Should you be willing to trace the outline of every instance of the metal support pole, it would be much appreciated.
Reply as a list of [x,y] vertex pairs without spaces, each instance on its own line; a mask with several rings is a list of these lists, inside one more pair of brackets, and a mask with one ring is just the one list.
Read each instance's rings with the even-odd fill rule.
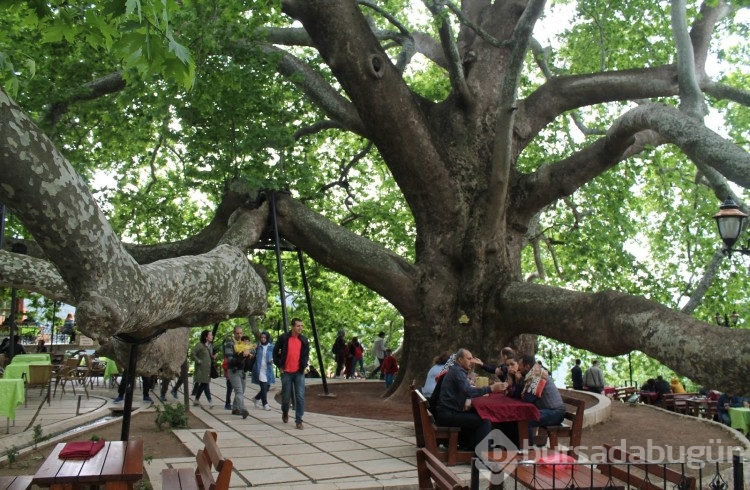
[[9,358],[12,359],[15,354],[15,339],[17,335],[16,330],[17,300],[17,290],[15,287],[11,289],[11,305],[10,312],[9,333],[10,341],[8,346],[9,348]]
[[271,215],[274,238],[274,248],[276,256],[277,269],[282,316],[283,322],[282,320],[283,331],[286,333],[288,329],[288,318],[286,306],[286,302],[283,275],[283,268],[281,260],[280,240],[279,235],[276,208],[275,195],[275,191],[271,191],[270,195]]
[[633,374],[632,365],[631,352],[629,352],[628,355],[629,372],[629,376],[630,386],[634,386],[633,381]]
[[130,349],[128,367],[124,375],[124,379],[120,381],[126,383],[123,418],[121,430],[121,441],[128,441],[132,407],[134,386],[136,377],[135,370],[137,359],[138,344],[130,344]]
[[326,378],[326,374],[319,342],[319,339],[314,318],[311,295],[308,282],[307,280],[302,251],[298,249],[297,252],[298,258],[305,294],[312,331],[321,375],[321,379],[325,396],[329,395],[328,387]]
[[4,250],[5,240],[4,241],[5,231],[6,211],[6,207],[0,202],[0,250]]
[[742,490],[744,486],[744,475],[743,462],[742,449],[738,448],[734,448],[732,457],[733,461],[733,475],[734,485],[733,483],[734,490]]

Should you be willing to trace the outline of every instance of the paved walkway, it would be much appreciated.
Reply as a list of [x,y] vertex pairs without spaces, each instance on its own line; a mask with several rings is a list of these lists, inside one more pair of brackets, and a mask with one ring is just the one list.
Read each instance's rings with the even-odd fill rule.
[[[381,421],[305,413],[305,430],[296,429],[291,416],[289,423],[283,423],[278,405],[273,403],[271,412],[253,408],[252,398],[257,390],[250,388],[245,396],[250,416],[244,420],[223,408],[224,378],[213,380],[211,390],[214,395],[214,409],[191,407],[192,413],[218,433],[218,443],[224,455],[233,461],[234,467],[231,488],[257,487],[295,489],[318,488],[400,489],[417,488],[414,430],[411,422]],[[5,417],[0,418],[0,455],[12,446],[22,448],[32,445],[33,427],[40,423],[44,434],[61,434],[68,438],[73,427],[84,431],[105,417],[112,423],[118,423],[121,419],[112,417],[110,408],[115,391],[101,385],[90,391],[89,400],[77,389],[79,396],[74,396],[69,391],[61,400],[59,390],[50,407],[42,401],[38,390],[29,391],[28,408],[19,405],[15,425],[10,425],[10,434],[5,434]],[[154,490],[161,490],[160,470],[169,467],[195,467],[194,457],[150,460],[145,467]],[[182,442],[194,455],[202,447],[201,438],[205,429],[174,431]],[[468,482],[470,469],[467,464],[452,469]],[[134,410],[154,410],[153,405],[145,406],[134,402]],[[58,436],[44,444],[52,444],[63,436]],[[310,384],[321,380],[305,380]]]

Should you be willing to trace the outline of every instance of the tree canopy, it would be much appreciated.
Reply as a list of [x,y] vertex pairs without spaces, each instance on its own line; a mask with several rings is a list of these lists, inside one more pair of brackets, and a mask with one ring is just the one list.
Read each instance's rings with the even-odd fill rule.
[[747,319],[748,274],[740,260],[724,255],[710,219],[723,199],[732,198],[745,213],[750,164],[745,142],[748,126],[746,11],[742,3],[631,2],[625,5],[589,0],[548,4],[541,0],[450,2],[284,0],[276,6],[227,0],[207,2],[13,2],[0,5],[0,113],[0,200],[14,212],[6,251],[18,239],[28,243],[28,256],[0,251],[0,285],[23,288],[77,305],[80,329],[123,357],[122,335],[138,339],[167,331],[147,346],[139,370],[175,372],[183,359],[188,327],[265,313],[273,267],[254,248],[272,235],[269,216],[275,207],[280,236],[314,260],[325,274],[338,273],[370,291],[339,284],[362,297],[351,309],[381,308],[376,293],[403,317],[402,369],[397,380],[423,378],[434,354],[461,346],[491,360],[505,344],[533,352],[535,333],[606,356],[640,350],[697,382],[750,395],[744,369],[750,360],[750,332],[713,325],[713,313],[736,309]]

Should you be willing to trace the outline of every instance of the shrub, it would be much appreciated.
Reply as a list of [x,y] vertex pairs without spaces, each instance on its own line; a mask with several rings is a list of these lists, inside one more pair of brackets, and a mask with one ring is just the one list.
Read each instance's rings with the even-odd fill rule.
[[155,422],[159,430],[162,430],[164,425],[167,425],[170,429],[179,428],[188,428],[188,416],[185,405],[179,403],[175,404],[165,404],[161,407],[155,406],[157,414]]

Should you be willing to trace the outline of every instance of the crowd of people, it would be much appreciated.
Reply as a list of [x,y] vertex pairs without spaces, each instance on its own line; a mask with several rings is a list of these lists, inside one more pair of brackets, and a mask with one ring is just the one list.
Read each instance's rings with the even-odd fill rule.
[[[446,351],[435,357],[433,366],[428,371],[425,384],[420,390],[426,396],[440,426],[460,427],[459,446],[472,451],[485,439],[492,429],[491,421],[481,417],[472,406],[472,400],[485,394],[502,392],[511,397],[534,404],[540,412],[540,420],[528,420],[529,429],[528,440],[533,441],[538,426],[558,425],[564,420],[565,408],[562,398],[549,373],[532,355],[515,352],[511,347],[502,348],[499,365],[486,364],[465,348],[460,348],[453,354]],[[495,380],[484,387],[478,387],[473,384],[471,375],[476,368],[494,376]],[[512,442],[520,443],[515,423],[507,423],[499,427]]]

